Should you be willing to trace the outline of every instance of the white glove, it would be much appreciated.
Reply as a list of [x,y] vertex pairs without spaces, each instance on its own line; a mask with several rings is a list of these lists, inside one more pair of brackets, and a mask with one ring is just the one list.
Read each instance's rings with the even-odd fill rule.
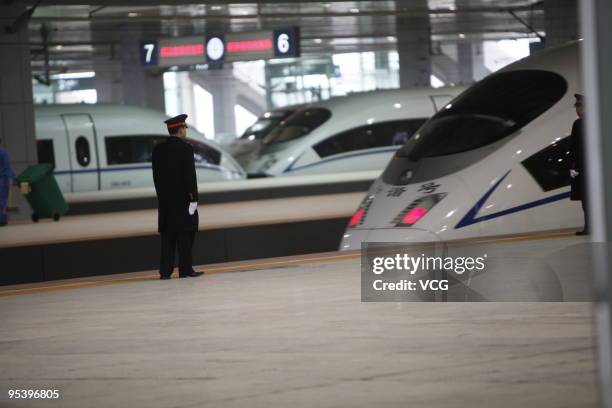
[[573,169],[570,169],[570,177],[573,178],[577,177],[579,174],[579,172]]
[[189,215],[193,215],[195,212],[197,208],[197,202],[190,202],[188,210]]

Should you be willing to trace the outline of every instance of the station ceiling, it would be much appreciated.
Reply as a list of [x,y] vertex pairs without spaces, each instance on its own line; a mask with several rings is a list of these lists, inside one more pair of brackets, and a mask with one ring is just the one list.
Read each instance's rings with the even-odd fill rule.
[[93,70],[93,55],[116,58],[123,36],[130,35],[150,39],[160,37],[255,30],[298,25],[301,29],[303,54],[315,56],[333,53],[389,49],[396,48],[396,32],[398,17],[422,16],[429,19],[432,42],[475,41],[535,37],[534,30],[542,33],[544,22],[542,0],[480,0],[326,1],[277,1],[253,2],[207,1],[194,4],[184,0],[139,0],[130,2],[114,0],[43,0],[34,13],[29,24],[34,72],[40,71],[44,65],[43,50],[48,50],[51,72]]

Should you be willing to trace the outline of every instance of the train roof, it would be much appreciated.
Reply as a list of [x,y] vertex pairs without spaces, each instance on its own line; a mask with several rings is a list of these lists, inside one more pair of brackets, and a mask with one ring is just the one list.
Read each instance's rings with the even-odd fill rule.
[[[35,116],[41,118],[58,117],[63,114],[90,114],[93,118],[97,129],[102,130],[104,134],[135,134],[139,133],[144,134],[148,133],[166,135],[167,133],[167,128],[164,122],[169,116],[162,112],[152,109],[126,105],[101,103],[91,104],[80,103],[78,104],[45,104],[35,105]],[[203,141],[220,149],[222,149],[219,144],[207,138],[201,133],[196,130],[191,126],[188,131],[188,137],[195,140]],[[105,118],[112,118],[112,121],[106,121]]]
[[332,109],[341,106],[349,109],[353,109],[355,105],[366,104],[370,105],[379,101],[382,102],[393,100],[399,97],[405,98],[414,97],[426,97],[440,95],[458,94],[466,88],[458,85],[454,87],[443,87],[439,88],[423,87],[404,89],[395,89],[377,90],[353,93],[343,96],[336,96],[329,99],[309,104],[308,107],[324,107]]
[[579,73],[580,59],[580,51],[582,40],[578,40],[561,45],[556,47],[552,47],[538,52],[513,63],[503,68],[495,73],[499,73],[518,70],[533,69],[546,70],[555,72],[569,79],[575,79],[577,84],[581,84],[581,77],[573,78]]

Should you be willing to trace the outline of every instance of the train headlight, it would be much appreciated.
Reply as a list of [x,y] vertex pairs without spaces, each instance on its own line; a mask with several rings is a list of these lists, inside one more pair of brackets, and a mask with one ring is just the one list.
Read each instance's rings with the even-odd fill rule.
[[369,209],[374,199],[375,195],[370,195],[365,198],[362,202],[357,210],[351,218],[348,227],[350,228],[354,228],[362,224]]
[[446,193],[437,193],[421,197],[416,199],[394,218],[392,222],[397,227],[410,227],[416,223],[422,218],[439,202],[448,194]]
[[363,208],[359,208],[353,216],[349,222],[349,227],[354,227],[360,224],[364,214],[364,210]]

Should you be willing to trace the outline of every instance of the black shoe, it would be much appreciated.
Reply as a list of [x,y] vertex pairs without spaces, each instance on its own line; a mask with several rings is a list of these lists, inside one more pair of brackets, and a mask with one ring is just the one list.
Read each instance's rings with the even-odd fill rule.
[[590,235],[590,231],[586,230],[581,230],[583,231],[577,231],[576,234],[577,235],[579,236]]
[[171,276],[160,276],[160,280],[167,280],[171,279]]
[[179,275],[179,278],[194,277],[198,277],[204,275],[204,272],[200,272],[192,271],[190,273],[183,275]]

